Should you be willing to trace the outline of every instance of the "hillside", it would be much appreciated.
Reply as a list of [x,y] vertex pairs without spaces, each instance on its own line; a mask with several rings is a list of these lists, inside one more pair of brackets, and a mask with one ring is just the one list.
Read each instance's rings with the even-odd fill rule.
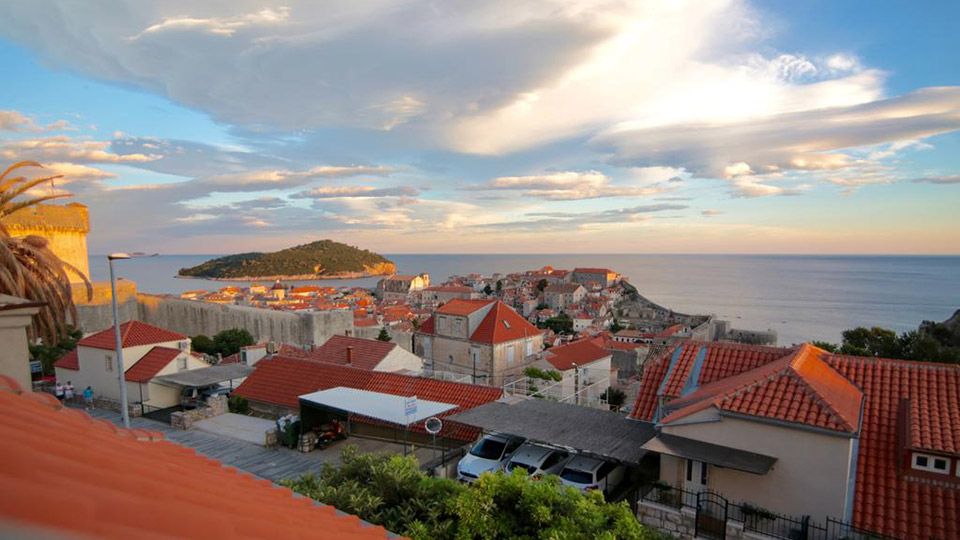
[[184,268],[179,271],[178,276],[230,280],[350,278],[377,275],[387,275],[395,273],[395,264],[379,254],[330,240],[322,240],[270,253],[253,252],[219,257],[190,268]]

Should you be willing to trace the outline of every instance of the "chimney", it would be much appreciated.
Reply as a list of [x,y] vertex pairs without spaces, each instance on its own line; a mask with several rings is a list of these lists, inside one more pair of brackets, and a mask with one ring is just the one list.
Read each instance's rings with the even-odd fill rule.
[[344,335],[348,337],[350,337],[352,333],[352,331],[348,329],[344,331]]
[[349,345],[346,349],[346,365],[351,366],[352,366],[353,360],[353,347]]

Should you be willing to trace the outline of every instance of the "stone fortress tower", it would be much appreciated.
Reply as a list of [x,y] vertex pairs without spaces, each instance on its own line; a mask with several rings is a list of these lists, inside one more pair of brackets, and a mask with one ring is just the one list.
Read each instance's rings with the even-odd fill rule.
[[[88,210],[87,206],[79,203],[72,203],[65,205],[43,204],[25,208],[3,218],[3,223],[13,237],[22,237],[30,235],[40,236],[48,240],[51,251],[64,261],[81,271],[85,276],[89,278],[89,269],[87,243],[87,236],[90,228]],[[72,283],[83,282],[75,272],[67,270]]]

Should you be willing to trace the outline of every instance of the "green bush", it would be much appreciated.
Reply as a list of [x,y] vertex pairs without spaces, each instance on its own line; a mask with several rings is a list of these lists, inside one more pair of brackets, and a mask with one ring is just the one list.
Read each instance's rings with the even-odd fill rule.
[[528,377],[546,380],[550,380],[559,382],[562,378],[562,374],[555,370],[544,370],[532,366],[525,368],[524,375]]
[[248,414],[250,409],[249,408],[249,404],[246,398],[238,395],[232,395],[228,400],[228,404],[229,412],[239,414]]
[[360,453],[355,447],[349,446],[342,452],[340,468],[327,463],[318,475],[309,475],[281,483],[297,492],[413,539],[564,539],[568,538],[633,539],[659,538],[657,534],[640,525],[626,503],[606,503],[599,492],[582,493],[572,488],[563,486],[555,475],[534,482],[518,471],[511,475],[485,473],[477,482],[468,486],[446,479],[429,477],[421,471],[415,458],[411,456]]

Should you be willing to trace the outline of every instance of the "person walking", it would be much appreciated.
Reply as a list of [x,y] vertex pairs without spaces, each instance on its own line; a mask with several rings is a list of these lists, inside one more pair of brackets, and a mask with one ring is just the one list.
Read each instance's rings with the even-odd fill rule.
[[75,389],[71,381],[67,381],[66,385],[64,387],[64,400],[68,403],[73,402],[75,397]]
[[91,386],[88,386],[84,389],[82,394],[86,409],[88,410],[92,409],[93,401],[93,391]]
[[64,385],[57,381],[55,388],[55,395],[58,401],[63,402],[65,393]]

